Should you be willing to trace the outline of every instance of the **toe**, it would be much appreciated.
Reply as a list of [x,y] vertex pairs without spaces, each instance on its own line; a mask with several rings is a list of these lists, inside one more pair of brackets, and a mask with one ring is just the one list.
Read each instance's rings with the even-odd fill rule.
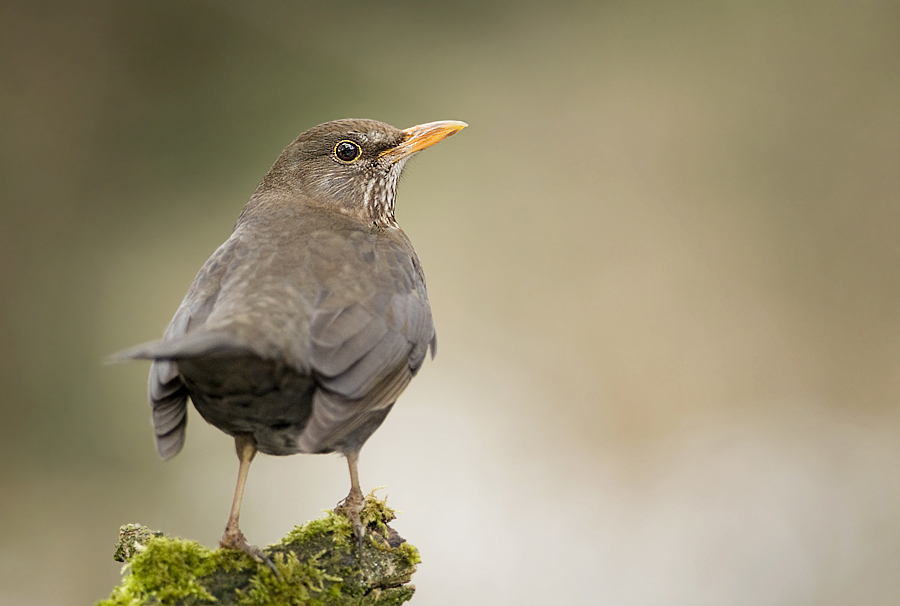
[[245,548],[242,550],[252,557],[256,562],[264,564],[268,567],[276,578],[280,580],[280,576],[272,560],[258,547],[254,545],[251,545],[245,542]]
[[364,501],[356,501],[351,494],[337,506],[336,512],[342,513],[349,519],[353,531],[358,543],[358,551],[361,556],[362,553],[363,541],[365,534],[365,528],[362,523],[359,515],[363,508]]
[[240,531],[232,531],[228,530],[225,534],[220,542],[220,546],[227,549],[242,551],[250,556],[256,562],[266,565],[278,579],[281,579],[272,560],[258,547],[249,543]]

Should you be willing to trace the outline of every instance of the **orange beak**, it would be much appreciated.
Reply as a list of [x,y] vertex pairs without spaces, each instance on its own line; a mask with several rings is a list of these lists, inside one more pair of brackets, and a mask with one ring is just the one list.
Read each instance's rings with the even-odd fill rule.
[[411,127],[403,130],[405,137],[402,143],[391,149],[382,152],[381,157],[387,157],[392,163],[405,158],[450,136],[468,126],[465,122],[449,120],[427,123]]

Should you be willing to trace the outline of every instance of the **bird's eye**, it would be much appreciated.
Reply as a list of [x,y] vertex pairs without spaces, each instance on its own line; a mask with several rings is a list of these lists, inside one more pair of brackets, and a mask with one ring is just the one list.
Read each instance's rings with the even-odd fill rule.
[[362,152],[361,148],[357,143],[347,140],[342,140],[335,145],[334,154],[337,159],[343,162],[348,163],[352,162],[358,159]]

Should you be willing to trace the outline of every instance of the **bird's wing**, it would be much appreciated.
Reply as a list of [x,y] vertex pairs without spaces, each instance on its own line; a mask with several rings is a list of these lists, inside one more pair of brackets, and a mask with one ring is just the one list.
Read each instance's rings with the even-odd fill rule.
[[168,459],[179,453],[184,444],[187,421],[187,406],[188,392],[179,375],[177,358],[199,356],[210,353],[230,350],[247,349],[229,335],[221,333],[212,333],[200,330],[213,307],[224,274],[235,259],[240,243],[234,239],[228,239],[210,258],[201,269],[166,330],[162,340],[138,346],[117,354],[113,359],[154,359],[149,375],[148,391],[158,452],[163,459]]
[[309,328],[310,338],[310,363],[320,386],[314,395],[312,416],[299,441],[301,451],[314,452],[339,442],[368,420],[369,414],[392,405],[422,364],[429,346],[434,343],[434,329],[423,277],[414,252],[405,237],[398,241],[360,235],[345,241],[354,250],[347,257],[361,260],[359,264],[349,264],[348,268],[333,270],[314,302]]

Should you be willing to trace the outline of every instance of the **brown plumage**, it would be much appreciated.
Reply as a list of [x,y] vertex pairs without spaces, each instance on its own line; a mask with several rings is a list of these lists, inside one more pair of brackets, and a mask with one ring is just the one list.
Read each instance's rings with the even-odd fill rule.
[[363,444],[380,425],[436,342],[423,273],[412,245],[394,219],[394,201],[398,177],[408,156],[464,128],[466,124],[446,120],[401,130],[373,120],[341,120],[316,126],[297,137],[281,154],[243,210],[232,234],[202,267],[161,340],[122,353],[121,358],[154,359],[148,382],[158,451],[165,460],[180,452],[185,438],[188,396],[205,420],[235,438],[241,464],[234,504],[222,545],[245,550],[258,560],[271,564],[260,550],[245,541],[237,525],[246,472],[256,451],[274,455],[338,452],[346,454],[351,470],[351,491],[343,505],[361,542],[363,531],[358,515],[363,502],[356,474],[356,459]]

